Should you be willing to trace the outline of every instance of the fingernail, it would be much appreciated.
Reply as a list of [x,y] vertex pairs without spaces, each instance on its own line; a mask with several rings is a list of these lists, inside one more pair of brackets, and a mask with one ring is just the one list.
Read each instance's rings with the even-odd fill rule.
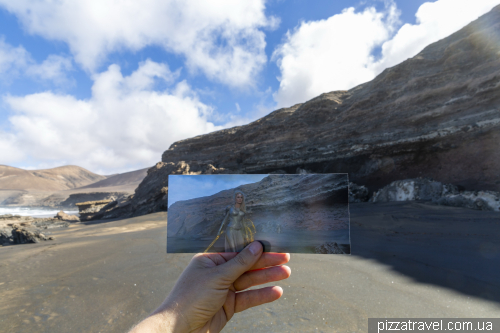
[[261,247],[260,243],[255,241],[256,242],[251,243],[248,247],[249,250],[254,256],[259,254],[261,249]]

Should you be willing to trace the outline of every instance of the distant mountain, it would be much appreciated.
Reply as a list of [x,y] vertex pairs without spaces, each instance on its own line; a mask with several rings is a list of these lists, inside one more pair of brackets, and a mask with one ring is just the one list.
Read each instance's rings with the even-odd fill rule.
[[28,170],[2,165],[0,165],[0,190],[58,191],[72,189],[88,185],[106,179],[105,176],[99,175],[77,166],[63,166],[50,169],[36,170]]
[[95,189],[120,186],[121,187],[128,187],[132,188],[132,190],[136,188],[146,176],[148,168],[138,170],[119,174],[116,174],[92,184],[81,187],[78,189]]

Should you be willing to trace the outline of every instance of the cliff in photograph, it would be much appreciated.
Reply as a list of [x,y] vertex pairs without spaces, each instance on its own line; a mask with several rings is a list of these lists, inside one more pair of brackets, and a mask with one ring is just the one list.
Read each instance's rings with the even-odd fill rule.
[[[280,231],[297,230],[337,230],[349,228],[348,200],[348,180],[346,174],[325,175],[269,175],[259,182],[240,186],[236,188],[246,194],[247,215],[253,222],[257,231],[275,233]],[[210,196],[176,202],[170,206],[168,220],[168,237],[180,236],[184,237],[216,235],[224,218],[227,206],[234,204],[234,189],[229,189]]]
[[425,177],[452,184],[466,190],[500,191],[500,152],[499,148],[500,135],[500,5],[493,10],[450,36],[428,46],[414,57],[384,71],[373,80],[346,91],[336,91],[323,94],[305,103],[277,110],[262,118],[247,125],[227,129],[176,142],[162,154],[162,161],[148,171],[148,175],[137,189],[135,198],[114,215],[139,215],[167,209],[168,174],[225,173],[297,173],[303,170],[315,173],[348,173],[350,181],[367,187],[372,192],[397,180]]

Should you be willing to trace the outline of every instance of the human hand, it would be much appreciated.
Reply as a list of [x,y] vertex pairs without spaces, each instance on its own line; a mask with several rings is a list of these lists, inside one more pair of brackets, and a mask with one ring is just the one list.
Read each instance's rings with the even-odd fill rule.
[[291,272],[288,266],[276,266],[289,262],[290,254],[276,253],[263,253],[262,245],[258,242],[253,242],[239,253],[208,253],[195,255],[178,280],[171,292],[159,308],[133,329],[130,333],[147,332],[219,332],[232,317],[235,313],[243,311],[251,307],[274,301],[281,297],[283,290],[279,287],[268,287],[254,290],[242,291],[250,287],[288,278]]

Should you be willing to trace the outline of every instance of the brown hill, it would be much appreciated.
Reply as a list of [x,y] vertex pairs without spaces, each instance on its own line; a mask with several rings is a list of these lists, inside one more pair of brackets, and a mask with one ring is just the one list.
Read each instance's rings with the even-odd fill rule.
[[121,189],[129,188],[133,191],[141,182],[146,176],[148,168],[144,168],[139,170],[118,174],[110,176],[107,178],[91,184],[78,188],[78,190],[88,189],[115,188],[123,188]]
[[2,165],[0,165],[0,190],[24,190],[47,191],[55,191],[72,189],[100,181],[107,178],[104,176],[98,175],[78,166],[64,166],[50,169],[40,170],[28,170]]

